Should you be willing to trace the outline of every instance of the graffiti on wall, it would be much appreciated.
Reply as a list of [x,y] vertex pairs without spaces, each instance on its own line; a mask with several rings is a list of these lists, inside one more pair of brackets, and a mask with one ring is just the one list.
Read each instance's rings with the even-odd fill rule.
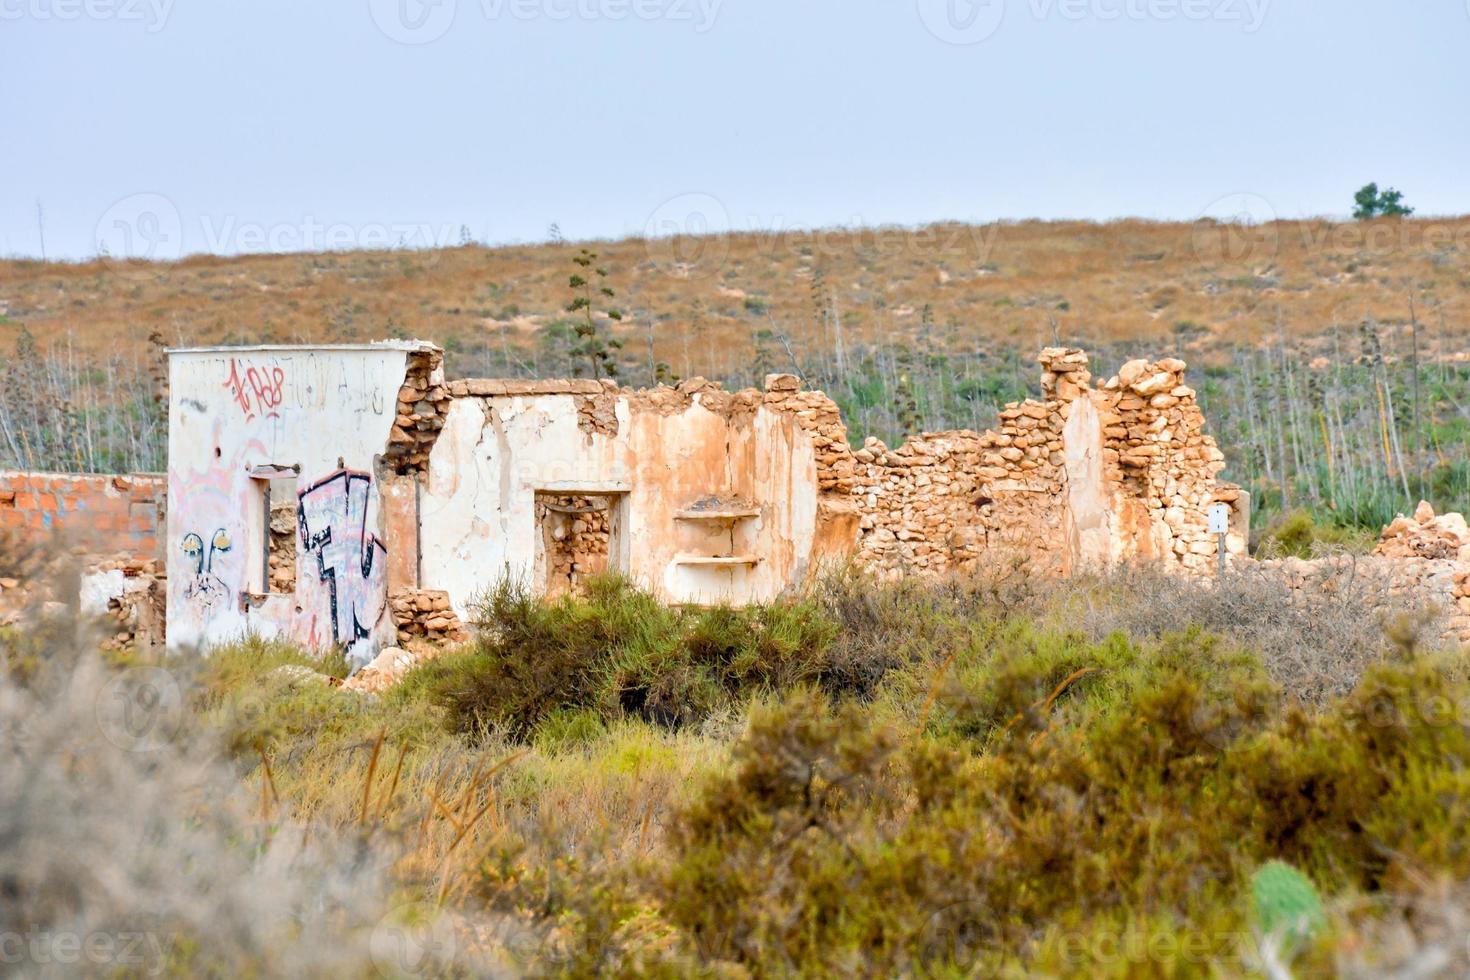
[[387,549],[367,527],[370,475],[342,468],[299,492],[298,519],[301,546],[304,552],[315,557],[318,577],[325,586],[333,640],[348,650],[359,640],[367,639],[385,612]]
[[217,363],[224,379],[223,385],[247,424],[262,419],[279,419],[285,412],[321,410],[329,407],[350,412],[368,412],[380,417],[391,407],[382,385],[377,382],[371,362],[317,357],[312,351],[300,354],[221,358]]
[[215,557],[231,551],[232,543],[227,531],[223,528],[217,528],[211,536],[208,546],[197,532],[190,532],[183,537],[181,547],[189,562],[190,574],[184,586],[184,597],[198,608],[202,617],[207,619],[210,612],[228,602],[230,591],[227,585],[213,570]]
[[229,374],[224,384],[247,422],[253,421],[256,417],[273,418],[279,417],[279,409],[283,403],[286,374],[281,366],[259,366],[246,363],[243,367],[237,358],[229,358]]

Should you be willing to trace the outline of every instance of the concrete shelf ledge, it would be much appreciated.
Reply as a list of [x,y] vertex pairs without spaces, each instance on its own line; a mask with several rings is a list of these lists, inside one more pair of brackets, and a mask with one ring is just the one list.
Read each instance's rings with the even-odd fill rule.
[[675,558],[675,563],[683,565],[718,566],[746,566],[758,564],[761,560],[759,556],[750,555],[720,556],[683,555]]
[[693,521],[733,521],[754,518],[760,516],[759,508],[749,508],[747,509],[708,510],[691,509],[681,510],[674,515],[676,520]]

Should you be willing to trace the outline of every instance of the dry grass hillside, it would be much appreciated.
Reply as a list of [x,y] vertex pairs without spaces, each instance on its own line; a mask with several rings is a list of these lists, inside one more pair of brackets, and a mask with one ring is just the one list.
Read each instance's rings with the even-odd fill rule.
[[[1233,478],[1255,494],[1258,527],[1301,507],[1327,521],[1374,530],[1424,497],[1445,511],[1470,505],[1470,218],[1265,223],[1043,222],[707,236],[519,246],[189,258],[178,262],[0,263],[0,349],[20,355],[0,358],[0,465],[100,472],[161,469],[166,452],[159,402],[164,344],[345,342],[413,335],[443,344],[452,376],[560,376],[614,369],[623,382],[642,386],[700,374],[733,385],[757,384],[768,371],[794,371],[837,400],[854,441],[873,436],[892,442],[923,430],[990,427],[1004,403],[1036,393],[1038,348],[1059,343],[1088,348],[1098,377],[1139,355],[1182,355]],[[568,311],[573,273],[590,278],[591,311],[601,327],[589,341],[585,313]],[[585,247],[599,254],[588,268],[575,264]]]
[[[1461,353],[1470,327],[1470,218],[1341,223],[1313,220],[1246,227],[1208,222],[1024,222],[980,226],[948,224],[920,228],[757,233],[595,243],[625,318],[623,358],[630,369],[647,363],[649,347],[678,374],[728,375],[747,362],[763,328],[797,351],[814,352],[916,337],[956,349],[1034,348],[1054,337],[1079,344],[1204,352],[1278,337],[1312,338],[1368,318],[1390,325],[1409,322],[1411,299],[1427,326],[1426,355]],[[459,371],[474,371],[476,352],[524,350],[533,361],[537,330],[565,316],[574,244],[221,257],[199,256],[164,265],[97,260],[78,263],[0,262],[0,335],[9,343],[22,323],[40,338],[71,338],[80,350],[117,352],[158,331],[168,343],[353,341],[405,334],[435,339],[460,355]]]

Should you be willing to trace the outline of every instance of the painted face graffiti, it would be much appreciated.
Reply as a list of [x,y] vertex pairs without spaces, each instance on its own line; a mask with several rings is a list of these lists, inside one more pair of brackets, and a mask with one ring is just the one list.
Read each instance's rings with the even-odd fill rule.
[[202,613],[207,614],[228,601],[229,589],[213,571],[213,565],[216,555],[228,552],[232,549],[231,539],[224,528],[218,528],[212,535],[207,548],[199,534],[194,532],[186,534],[180,546],[192,565],[192,574],[184,589],[184,597],[199,607]]
[[315,557],[318,577],[324,585],[334,641],[349,650],[359,641],[367,638],[386,611],[386,548],[367,528],[368,507],[371,478],[368,474],[343,469],[328,476],[298,493],[298,521],[303,551]]

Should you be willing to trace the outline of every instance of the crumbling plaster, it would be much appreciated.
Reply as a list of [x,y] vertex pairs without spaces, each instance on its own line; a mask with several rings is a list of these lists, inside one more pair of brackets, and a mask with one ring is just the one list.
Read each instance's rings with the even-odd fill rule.
[[[588,426],[575,400],[586,395],[555,393],[454,398],[430,456],[421,505],[422,585],[447,591],[457,612],[466,614],[475,597],[505,577],[540,584],[547,573],[537,549],[536,492],[607,495],[613,500],[614,526],[608,565],[673,602],[747,601],[772,597],[805,577],[816,529],[817,467],[811,436],[791,414],[731,400],[728,392],[695,392],[678,403],[620,391],[613,396],[613,425]],[[748,507],[753,516],[708,519],[692,510],[711,497],[728,504],[731,510]]]

